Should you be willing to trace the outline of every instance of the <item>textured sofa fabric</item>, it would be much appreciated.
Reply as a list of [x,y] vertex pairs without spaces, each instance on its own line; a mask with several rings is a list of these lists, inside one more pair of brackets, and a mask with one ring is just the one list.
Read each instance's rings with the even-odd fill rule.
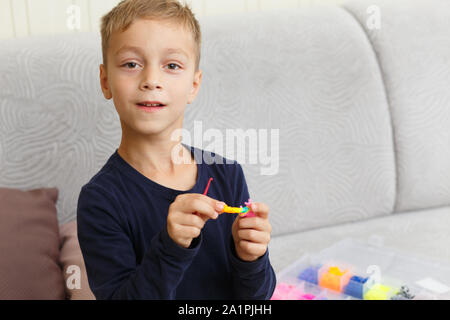
[[434,262],[447,267],[450,266],[450,233],[448,232],[450,224],[450,206],[440,208],[400,213],[380,218],[338,225],[275,237],[271,241],[269,245],[270,257],[275,272],[279,272],[304,254],[313,254],[323,249],[331,246],[345,238],[350,238],[362,241],[364,243],[374,239],[374,244],[379,245],[410,256],[429,262]]
[[[204,31],[203,85],[199,93],[197,105],[192,106],[196,119],[202,119],[207,127],[216,127],[224,131],[231,123],[245,123],[249,128],[268,129],[279,129],[279,171],[274,175],[260,175],[261,165],[251,165],[248,157],[243,165],[252,198],[256,201],[265,201],[272,209],[273,236],[341,223],[387,215],[392,212],[395,198],[395,171],[389,110],[378,65],[369,41],[353,17],[341,8],[332,5],[290,12],[257,14],[244,18],[238,17],[206,20]],[[192,121],[188,117],[185,127],[192,131]],[[268,139],[268,150],[272,142]]]
[[65,299],[63,275],[59,266],[59,235],[55,204],[58,196],[57,188],[45,189],[38,189],[27,191],[16,190],[7,188],[0,188],[0,300],[8,299],[43,299]]
[[394,131],[397,179],[398,183],[395,212],[430,208],[441,206],[450,206],[450,43],[450,1],[444,0],[424,1],[416,0],[353,1],[344,6],[363,26],[367,18],[366,8],[371,4],[377,4],[382,14],[382,27],[378,30],[365,29],[379,61],[390,107]]
[[81,186],[93,176],[95,170],[101,166],[120,141],[121,130],[113,105],[103,98],[98,81],[98,67],[101,50],[99,38],[93,35],[82,34],[71,36],[25,38],[4,41],[0,52],[0,56],[5,59],[0,65],[0,185],[20,189],[28,189],[42,186],[59,188],[59,196],[57,204],[58,220],[60,224],[75,220],[76,204]]
[[[210,128],[219,129],[225,138],[225,129],[266,130],[268,153],[278,153],[278,172],[273,175],[261,175],[262,163],[250,164],[248,152],[258,155],[258,147],[250,146],[242,164],[253,201],[265,201],[269,205],[273,234],[270,249],[271,260],[277,272],[304,253],[322,249],[343,238],[352,237],[364,240],[373,235],[383,238],[386,246],[400,249],[406,253],[450,262],[449,239],[450,220],[450,54],[450,2],[445,0],[354,0],[340,7],[332,5],[268,13],[201,18],[203,38],[202,57],[203,82],[196,102],[187,106],[184,124],[193,139],[184,143],[208,149],[211,141],[194,141],[194,131],[200,124],[203,133]],[[0,57],[0,186],[21,189],[56,186],[60,191],[56,205],[59,224],[75,220],[76,204],[81,187],[97,172],[120,143],[121,132],[119,119],[112,102],[104,100],[98,80],[98,66],[101,62],[100,37],[96,34],[77,34],[2,41]],[[367,8],[374,5],[381,9],[381,29],[369,30],[366,25],[369,14]],[[271,147],[271,129],[279,129],[279,146]],[[228,156],[225,149],[215,151]]]
[[[242,162],[253,200],[267,202],[272,209],[273,235],[387,215],[393,211],[395,195],[395,168],[390,115],[377,62],[369,41],[353,17],[341,8],[333,6],[315,8],[283,13],[255,13],[243,19],[239,16],[203,19],[203,49],[201,67],[204,73],[202,87],[196,102],[186,107],[185,128],[193,134],[195,121],[201,121],[204,130],[215,128],[225,133],[231,123],[245,123],[254,130],[266,130],[279,129],[279,172],[269,176],[260,175],[261,165],[250,164],[248,158]],[[121,133],[119,118],[111,101],[106,101],[101,92],[98,77],[98,65],[101,61],[100,40],[96,34],[23,39],[5,44],[1,53],[0,78],[2,113],[0,120],[3,154],[1,183],[19,188],[35,185],[54,185],[60,189],[60,198],[57,204],[59,223],[74,220],[79,190],[99,169],[119,144]],[[191,142],[198,147],[207,147],[209,141]]]

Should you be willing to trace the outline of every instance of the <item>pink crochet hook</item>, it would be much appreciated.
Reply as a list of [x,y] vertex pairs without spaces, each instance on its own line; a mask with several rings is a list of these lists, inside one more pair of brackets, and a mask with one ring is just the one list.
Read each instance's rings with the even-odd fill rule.
[[210,186],[210,184],[213,179],[211,176],[208,182],[207,186],[203,193],[203,195],[206,195]]

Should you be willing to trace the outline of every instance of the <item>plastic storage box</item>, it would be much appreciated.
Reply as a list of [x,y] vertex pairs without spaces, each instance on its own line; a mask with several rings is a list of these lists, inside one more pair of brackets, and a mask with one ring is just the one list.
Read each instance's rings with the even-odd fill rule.
[[386,300],[414,300],[443,299],[450,300],[450,266],[446,266],[441,263],[421,260],[375,244],[366,244],[353,239],[346,239],[316,254],[307,254],[277,274],[277,285],[271,300],[339,300],[343,299]]

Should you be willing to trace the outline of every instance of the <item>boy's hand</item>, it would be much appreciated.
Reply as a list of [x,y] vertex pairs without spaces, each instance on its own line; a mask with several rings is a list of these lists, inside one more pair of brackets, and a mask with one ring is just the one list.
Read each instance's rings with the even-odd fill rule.
[[236,253],[241,260],[248,261],[254,261],[265,254],[270,240],[270,236],[272,228],[268,220],[269,208],[265,203],[251,203],[251,210],[255,213],[255,217],[236,217],[232,227],[232,234],[234,241]]
[[188,248],[194,238],[198,237],[207,220],[212,219],[216,219],[221,212],[224,206],[224,203],[211,198],[205,195],[199,194],[180,194],[169,207],[167,219],[167,230],[169,235],[173,241],[184,248]]

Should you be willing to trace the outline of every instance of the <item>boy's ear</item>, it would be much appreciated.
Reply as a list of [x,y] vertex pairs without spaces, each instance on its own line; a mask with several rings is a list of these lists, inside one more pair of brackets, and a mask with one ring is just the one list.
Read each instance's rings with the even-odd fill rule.
[[190,93],[188,99],[188,104],[190,104],[193,102],[197,95],[199,91],[202,80],[202,72],[203,71],[199,70],[195,72],[194,77],[193,85]]
[[108,84],[107,73],[105,66],[102,63],[100,66],[100,83],[101,87],[104,97],[108,100],[112,98],[112,94]]

